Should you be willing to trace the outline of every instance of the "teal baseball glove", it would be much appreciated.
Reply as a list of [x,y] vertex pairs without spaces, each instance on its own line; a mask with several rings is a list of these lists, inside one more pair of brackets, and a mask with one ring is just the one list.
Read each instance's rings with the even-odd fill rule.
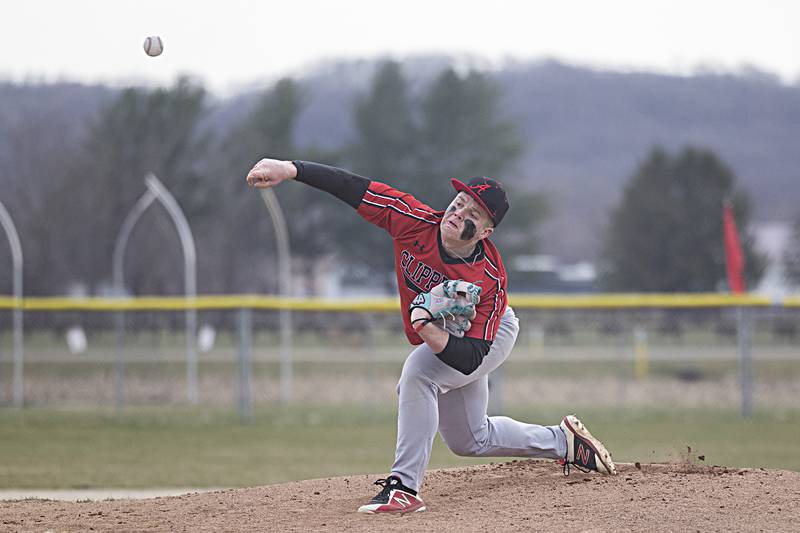
[[[418,294],[409,307],[409,314],[418,308],[424,311],[426,316],[412,320],[412,327],[417,331],[430,322],[441,321],[443,328],[460,337],[470,327],[469,320],[476,315],[475,307],[479,302],[482,289],[478,285],[461,280],[448,280],[436,286],[430,292]],[[456,317],[465,317],[466,321],[459,319],[458,324],[453,324],[452,329],[447,327],[448,322],[455,322]]]

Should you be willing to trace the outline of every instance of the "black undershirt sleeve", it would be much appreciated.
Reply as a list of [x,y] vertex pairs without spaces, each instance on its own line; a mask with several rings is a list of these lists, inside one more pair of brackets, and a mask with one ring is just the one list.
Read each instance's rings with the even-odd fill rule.
[[443,351],[435,355],[446,364],[464,374],[469,375],[479,367],[492,345],[491,341],[466,337],[461,338],[450,335],[448,342]]
[[362,199],[372,180],[339,168],[306,161],[296,160],[292,162],[297,169],[296,180],[331,194],[345,202],[355,209],[358,209]]

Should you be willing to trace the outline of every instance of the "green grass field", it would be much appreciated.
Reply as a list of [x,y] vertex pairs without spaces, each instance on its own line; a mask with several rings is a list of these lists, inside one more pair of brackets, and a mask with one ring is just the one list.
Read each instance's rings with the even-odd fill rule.
[[[632,377],[634,369],[633,362],[628,360],[621,362],[607,359],[582,361],[577,365],[575,361],[541,360],[517,357],[506,362],[503,367],[517,377],[530,376],[559,376],[590,377],[607,375]],[[300,360],[293,363],[293,373],[299,378],[321,374],[350,376],[372,374],[376,376],[398,376],[404,359],[371,361],[367,360],[344,361],[338,360],[306,361]],[[682,371],[692,370],[705,379],[717,379],[730,375],[737,376],[739,371],[738,361],[733,360],[680,359],[667,361],[663,360],[649,361],[650,376],[655,378],[674,377]],[[97,373],[114,374],[114,361],[34,361],[26,362],[25,369],[26,376],[32,379],[43,377],[66,378],[84,377]],[[753,374],[755,379],[770,381],[792,378],[800,376],[800,358],[788,360],[753,361]],[[125,365],[126,375],[147,377],[153,375],[183,377],[186,371],[186,362],[172,360],[156,362],[131,361]],[[230,376],[236,376],[238,371],[237,360],[223,361],[199,361],[200,374]],[[256,361],[251,364],[255,375],[279,375],[280,362],[275,361]],[[10,362],[0,362],[0,376],[11,376],[14,368]]]
[[[157,487],[242,487],[329,476],[384,473],[392,462],[395,436],[395,414],[390,410],[360,406],[318,407],[276,407],[258,409],[253,423],[242,424],[234,412],[171,407],[129,409],[120,417],[107,410],[0,409],[0,489],[17,488],[56,489],[102,487],[134,488]],[[752,420],[743,420],[733,411],[622,411],[599,410],[578,412],[596,436],[604,440],[618,462],[684,461],[704,454],[705,464],[738,467],[763,467],[800,470],[800,411],[757,413]],[[431,461],[431,468],[483,463],[504,459],[475,460],[455,457],[437,437]],[[550,409],[537,411],[509,411],[509,416],[549,424],[556,423],[565,412]]]

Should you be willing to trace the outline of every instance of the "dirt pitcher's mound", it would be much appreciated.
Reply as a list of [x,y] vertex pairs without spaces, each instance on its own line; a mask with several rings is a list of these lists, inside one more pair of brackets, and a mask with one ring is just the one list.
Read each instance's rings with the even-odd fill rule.
[[356,508],[377,493],[373,476],[322,479],[269,486],[152,499],[73,503],[33,500],[0,503],[0,530],[73,531],[131,530],[184,531],[373,531],[398,528],[415,531],[514,531],[567,529],[571,531],[636,530],[741,530],[800,531],[800,472],[704,467],[689,465],[620,465],[620,475],[611,477],[575,472],[565,478],[556,462],[525,460],[491,465],[430,471],[421,494],[429,508],[426,512],[400,516],[357,515]]

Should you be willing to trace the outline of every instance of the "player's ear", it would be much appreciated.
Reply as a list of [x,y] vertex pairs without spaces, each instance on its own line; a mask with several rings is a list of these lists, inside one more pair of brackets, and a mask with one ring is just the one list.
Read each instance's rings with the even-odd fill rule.
[[484,239],[488,237],[492,234],[494,230],[493,226],[489,225],[481,232],[480,239]]

